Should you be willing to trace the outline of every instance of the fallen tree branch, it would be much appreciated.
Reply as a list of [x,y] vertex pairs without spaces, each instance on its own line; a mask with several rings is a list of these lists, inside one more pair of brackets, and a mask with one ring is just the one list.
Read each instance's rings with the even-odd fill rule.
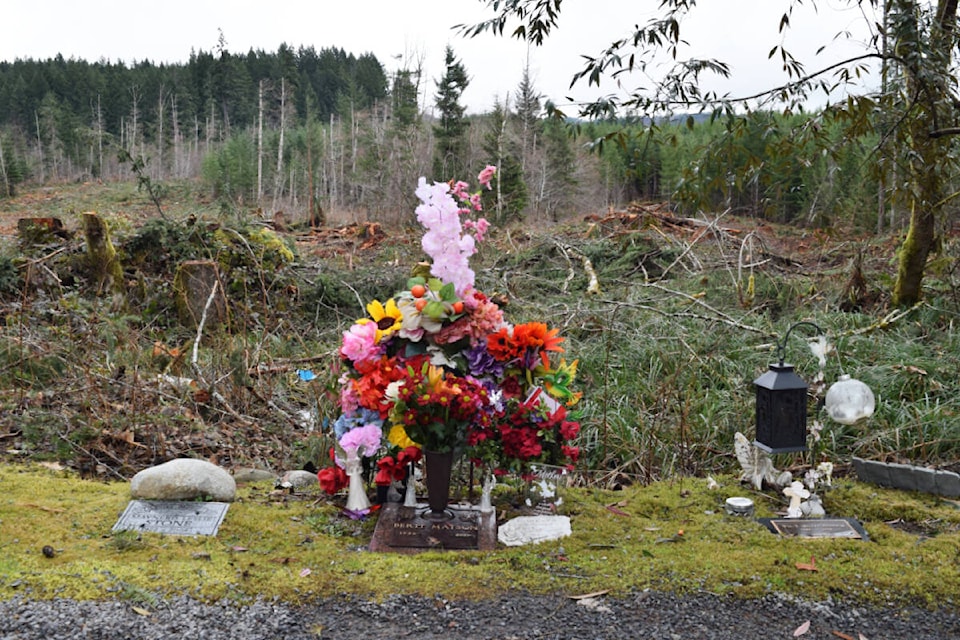
[[323,355],[294,359],[277,360],[275,364],[269,365],[262,363],[248,368],[247,373],[249,376],[282,373],[286,373],[297,370],[302,365],[323,362],[330,358],[332,354],[323,354]]
[[912,312],[925,304],[925,301],[919,301],[912,306],[906,309],[896,309],[869,326],[843,332],[836,337],[846,337],[866,334],[878,329],[885,328],[895,323]]
[[710,320],[718,320],[734,327],[755,333],[765,334],[769,335],[769,331],[741,323],[741,322],[707,304],[697,297],[682,292],[676,291],[655,283],[638,283],[638,286],[654,288],[669,294],[684,298],[692,303],[704,308],[715,314],[715,317],[707,317],[696,314],[680,312],[676,313],[666,313],[661,310],[648,307],[642,308],[649,308],[654,310],[662,315],[671,316],[700,318]]
[[[212,305],[217,293],[219,280],[214,280],[213,286],[204,307],[198,326],[192,350],[191,367],[195,373],[197,379],[206,385],[204,377],[198,363],[199,351],[199,345],[202,338],[203,330],[205,324],[207,320],[209,310]],[[249,418],[243,416],[234,409],[223,395],[216,390],[215,385],[210,383],[210,393],[212,398],[222,405],[224,411],[248,427],[256,423]]]
[[621,301],[607,300],[600,300],[608,303],[636,309],[646,310],[668,318],[690,318],[702,320],[708,322],[713,322],[718,321],[746,331],[763,334],[769,334],[769,332],[758,328],[743,324],[721,313],[719,317],[712,317],[700,314],[689,312],[669,312],[653,306]]
[[219,280],[215,278],[209,295],[204,307],[197,329],[192,351],[191,366],[199,380],[203,381],[203,376],[198,364],[198,360],[199,344],[201,340],[204,326],[207,320],[209,310],[212,305],[217,293]]
[[[600,294],[600,288],[598,278],[591,261],[587,256],[572,246],[554,240],[555,244],[566,257],[568,252],[581,260],[585,271],[588,277],[588,284],[586,293],[591,294]],[[567,287],[565,282],[564,289]]]

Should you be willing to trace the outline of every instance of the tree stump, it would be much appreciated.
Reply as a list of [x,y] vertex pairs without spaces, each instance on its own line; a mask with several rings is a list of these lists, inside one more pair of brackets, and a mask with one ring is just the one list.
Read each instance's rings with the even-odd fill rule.
[[227,305],[217,263],[213,261],[199,260],[182,262],[179,266],[174,279],[174,288],[178,313],[181,322],[187,326],[198,327],[202,320],[205,327],[215,327],[225,322],[227,318]]
[[82,215],[82,224],[87,245],[87,260],[92,278],[97,284],[98,294],[105,291],[122,292],[124,279],[122,267],[116,251],[110,239],[108,224],[94,212],[87,212]]

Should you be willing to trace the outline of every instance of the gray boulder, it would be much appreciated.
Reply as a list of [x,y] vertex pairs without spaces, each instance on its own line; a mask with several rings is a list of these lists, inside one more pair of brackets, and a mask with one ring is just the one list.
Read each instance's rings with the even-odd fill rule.
[[247,468],[241,467],[233,470],[233,477],[237,483],[255,483],[269,481],[274,483],[277,479],[277,475],[269,470],[254,468]]
[[284,473],[277,483],[279,487],[291,489],[300,489],[319,485],[318,474],[302,470],[292,470]]
[[140,471],[131,479],[131,494],[134,499],[153,500],[184,500],[207,499],[220,502],[232,502],[236,494],[236,481],[225,469],[209,462],[197,459],[184,458],[174,460]]

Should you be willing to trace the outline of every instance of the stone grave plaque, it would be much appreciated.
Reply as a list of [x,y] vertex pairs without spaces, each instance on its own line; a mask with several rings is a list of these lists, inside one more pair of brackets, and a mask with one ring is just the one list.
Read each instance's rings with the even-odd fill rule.
[[113,531],[127,530],[142,531],[175,535],[198,535],[215,536],[226,514],[229,503],[217,502],[169,501],[147,500],[131,500],[113,528]]
[[857,520],[850,518],[820,518],[816,519],[760,519],[773,532],[783,536],[803,538],[827,538],[868,539],[866,532]]
[[494,511],[484,513],[474,506],[449,506],[444,517],[436,518],[430,514],[427,505],[421,504],[416,507],[405,507],[395,503],[387,503],[380,511],[370,547],[370,551],[392,551],[404,553],[414,553],[427,550],[490,550],[496,547],[496,517]]

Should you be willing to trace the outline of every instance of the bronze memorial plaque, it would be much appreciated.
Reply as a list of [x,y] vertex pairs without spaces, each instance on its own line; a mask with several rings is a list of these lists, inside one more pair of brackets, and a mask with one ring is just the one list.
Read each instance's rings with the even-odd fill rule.
[[495,512],[482,513],[478,508],[467,506],[451,506],[441,515],[431,514],[427,506],[405,507],[395,503],[388,503],[380,511],[377,524],[370,546],[371,551],[393,551],[408,553],[426,550],[488,550],[496,547],[496,521]]
[[850,518],[823,518],[821,519],[769,519],[764,522],[773,532],[784,536],[804,538],[833,538],[866,539],[866,533],[857,521]]

